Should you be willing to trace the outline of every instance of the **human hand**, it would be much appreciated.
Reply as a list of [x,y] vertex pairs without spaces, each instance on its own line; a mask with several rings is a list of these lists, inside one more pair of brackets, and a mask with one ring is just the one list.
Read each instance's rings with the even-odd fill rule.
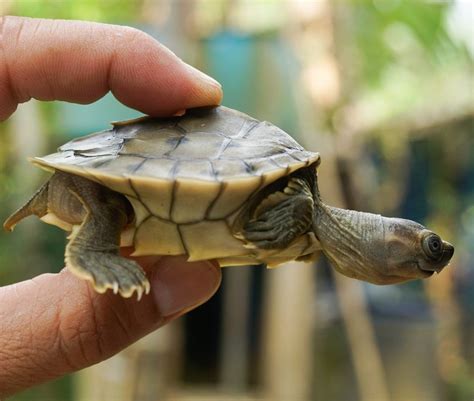
[[[44,274],[30,280],[0,288],[0,397],[9,395],[37,384],[86,367],[108,358],[138,339],[208,300],[218,288],[220,281],[220,269],[210,261],[189,263],[179,257],[142,257],[136,259],[147,272],[151,285],[151,294],[138,302],[133,298],[126,299],[108,292],[102,295],[92,290],[88,283],[75,277],[65,270],[57,274]],[[110,91],[124,104],[151,115],[170,115],[191,107],[219,104],[223,93],[218,83],[179,60],[173,53],[144,33],[131,28],[77,21],[44,20],[15,17],[2,17],[0,23],[0,121],[5,120],[14,112],[18,104],[33,98],[41,100],[64,100],[79,103],[91,103]],[[127,256],[131,250],[124,250]]]

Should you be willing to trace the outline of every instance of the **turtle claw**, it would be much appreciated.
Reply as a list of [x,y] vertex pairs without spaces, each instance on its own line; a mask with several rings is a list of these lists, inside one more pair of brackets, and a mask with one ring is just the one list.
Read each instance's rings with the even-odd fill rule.
[[141,287],[138,287],[136,288],[137,292],[137,301],[139,301],[141,300],[143,295],[147,295],[150,293],[151,289],[151,287],[150,282],[146,279],[147,280],[143,282]]
[[245,237],[242,232],[236,232],[235,234],[234,232],[234,237],[240,240],[245,240]]
[[148,295],[149,294],[151,290],[151,286],[149,281],[147,279],[145,283],[144,282],[145,295]]
[[142,287],[138,287],[140,288],[137,288],[137,302],[139,302],[141,300],[144,290]]
[[144,283],[143,284],[130,287],[130,288],[119,290],[119,294],[124,298],[132,298],[136,291],[137,299],[137,301],[139,301],[144,297],[142,296],[148,294],[149,290],[146,289],[150,287],[148,282]]
[[125,298],[131,298],[136,290],[138,301],[142,298],[143,294],[148,294],[150,291],[150,284],[142,268],[134,261],[112,254],[104,252],[92,252],[86,255],[69,255],[66,259],[66,265],[71,272],[77,276],[91,281],[95,290],[99,293],[104,293],[110,288],[114,294],[119,294]]

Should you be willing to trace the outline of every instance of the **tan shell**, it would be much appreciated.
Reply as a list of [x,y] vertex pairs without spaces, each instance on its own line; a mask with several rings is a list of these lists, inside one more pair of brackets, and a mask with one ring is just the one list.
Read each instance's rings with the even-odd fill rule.
[[[47,156],[34,158],[33,163],[48,170],[59,170],[91,179],[127,196],[136,212],[135,226],[122,234],[122,244],[135,246],[135,255],[164,254],[189,254],[189,260],[218,259],[224,264],[235,264],[236,259],[247,265],[251,251],[243,246],[245,242],[232,236],[231,227],[236,214],[252,195],[273,181],[303,167],[319,163],[319,154],[307,151],[282,130],[267,122],[261,122],[237,111],[222,106],[189,110],[184,116],[169,118],[143,118],[114,124],[112,129],[73,140],[59,148],[58,152]],[[308,246],[302,242],[301,248]]]

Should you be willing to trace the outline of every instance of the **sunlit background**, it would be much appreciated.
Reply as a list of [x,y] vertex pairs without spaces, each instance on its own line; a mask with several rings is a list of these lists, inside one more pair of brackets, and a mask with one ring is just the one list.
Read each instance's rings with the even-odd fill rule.
[[[147,31],[191,64],[213,76],[224,85],[224,104],[280,126],[310,149],[321,152],[323,161],[320,173],[323,198],[332,204],[420,221],[457,246],[451,266],[430,280],[380,287],[342,278],[321,259],[316,266],[293,264],[274,270],[241,267],[224,269],[223,286],[209,303],[104,363],[15,396],[11,400],[92,401],[255,401],[471,401],[474,397],[474,88],[473,78],[474,34],[474,4],[470,1],[428,2],[393,0],[316,1],[302,0],[193,0],[17,1],[1,0],[0,13],[37,17],[79,19],[131,25]],[[120,105],[113,97],[107,96],[90,107],[57,102],[24,104],[0,129],[0,221],[32,193],[46,175],[28,164],[27,156],[47,154],[71,138],[108,127],[108,121],[134,117],[137,113]],[[10,235],[0,233],[0,283],[4,285],[63,268],[64,235],[62,231],[29,218]]]

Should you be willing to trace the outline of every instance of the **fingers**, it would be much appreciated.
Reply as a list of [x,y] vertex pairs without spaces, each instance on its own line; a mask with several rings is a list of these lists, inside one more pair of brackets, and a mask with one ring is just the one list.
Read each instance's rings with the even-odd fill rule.
[[141,337],[204,302],[215,292],[220,282],[220,270],[214,265],[207,262],[185,263],[181,259],[166,257],[158,260],[144,260],[144,268],[150,270],[151,293],[138,302],[135,298],[125,299],[109,291],[102,295],[95,293],[86,281],[77,278],[65,270],[58,274],[44,274],[34,279],[0,289],[0,398],[31,386],[86,367],[105,359],[116,353]]
[[35,19],[19,17],[0,17],[0,121],[9,117],[19,104],[33,98],[41,100],[62,100],[80,103],[90,103],[98,99],[110,90],[123,104],[151,115],[168,115],[185,108],[219,104],[222,96],[220,84],[181,61],[176,55],[148,35],[133,28],[79,21]]

